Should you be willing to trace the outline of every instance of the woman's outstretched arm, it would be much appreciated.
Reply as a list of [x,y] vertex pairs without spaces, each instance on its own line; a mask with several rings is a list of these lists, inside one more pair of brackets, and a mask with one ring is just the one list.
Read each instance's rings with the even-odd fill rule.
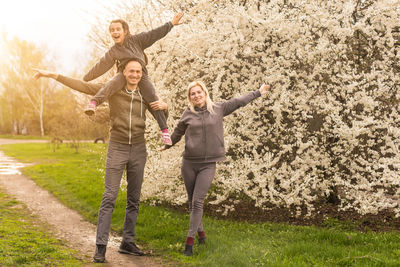
[[230,114],[236,110],[237,109],[246,105],[256,98],[267,93],[267,92],[270,88],[270,85],[263,84],[259,89],[248,93],[236,98],[233,98],[225,102],[223,102],[223,115],[226,116]]

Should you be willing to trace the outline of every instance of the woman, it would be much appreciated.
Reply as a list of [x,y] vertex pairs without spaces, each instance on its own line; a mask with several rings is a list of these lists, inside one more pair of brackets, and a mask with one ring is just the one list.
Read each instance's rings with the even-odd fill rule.
[[[225,153],[223,131],[223,117],[228,115],[240,107],[244,106],[256,98],[266,93],[270,86],[263,84],[260,89],[246,94],[240,97],[231,99],[227,101],[214,103],[210,99],[208,91],[204,83],[200,81],[196,81],[189,84],[187,98],[188,96],[189,107],[184,112],[171,137],[173,147],[185,134],[185,149],[183,153],[183,160],[181,170],[189,200],[190,223],[188,234],[186,240],[184,255],[189,256],[193,255],[193,245],[195,236],[197,231],[199,244],[204,244],[206,237],[202,223],[203,205],[204,200],[214,177],[216,168],[216,162],[225,160]],[[167,149],[171,147],[167,145],[163,148]]]

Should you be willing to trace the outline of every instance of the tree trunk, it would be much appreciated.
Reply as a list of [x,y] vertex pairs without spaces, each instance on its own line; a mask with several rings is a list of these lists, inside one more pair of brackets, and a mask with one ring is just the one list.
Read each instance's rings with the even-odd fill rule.
[[44,136],[44,132],[43,117],[43,87],[41,87],[40,90],[40,101],[39,112],[40,126],[41,134],[42,138]]

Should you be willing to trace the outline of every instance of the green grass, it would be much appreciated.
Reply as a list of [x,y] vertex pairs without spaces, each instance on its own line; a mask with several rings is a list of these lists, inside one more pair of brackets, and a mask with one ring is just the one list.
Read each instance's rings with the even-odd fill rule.
[[9,139],[30,139],[35,140],[44,139],[46,140],[51,138],[47,136],[41,137],[43,136],[39,136],[23,135],[11,135],[9,134],[5,135],[1,135],[0,133],[0,138]]
[[27,212],[26,206],[0,191],[0,266],[82,266],[86,264],[83,260],[78,259],[78,252],[67,248],[61,241],[54,238],[46,231],[46,225],[38,224],[38,220]]
[[[266,223],[254,224],[217,219],[205,216],[203,221],[207,235],[206,245],[201,247],[195,244],[193,257],[183,257],[183,243],[187,233],[189,216],[171,211],[167,209],[141,204],[136,230],[138,243],[169,261],[174,262],[173,265],[192,266],[379,266],[400,266],[400,236],[398,232],[377,233],[369,232],[365,233],[359,232],[346,223],[342,225],[337,222],[327,222],[331,227],[323,228]],[[44,144],[5,145],[0,148],[10,155],[18,158],[23,161],[35,162],[39,164],[24,169],[24,173],[32,178],[41,186],[50,191],[68,206],[77,210],[90,221],[95,223],[103,191],[103,171],[106,147],[104,144],[83,144],[78,153],[64,145],[53,153],[51,146]],[[126,197],[124,192],[120,192],[113,216],[112,229],[120,233],[123,223]]]

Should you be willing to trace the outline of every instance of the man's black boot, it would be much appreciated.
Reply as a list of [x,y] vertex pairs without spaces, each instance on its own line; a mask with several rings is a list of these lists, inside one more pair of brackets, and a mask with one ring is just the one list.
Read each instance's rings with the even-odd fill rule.
[[97,263],[104,263],[105,261],[106,245],[96,245],[96,250],[95,254],[93,258],[93,261]]
[[129,242],[131,243],[125,242],[123,241],[120,246],[118,251],[119,253],[128,254],[139,256],[143,256],[144,254],[144,252],[143,252],[138,248],[134,242]]

